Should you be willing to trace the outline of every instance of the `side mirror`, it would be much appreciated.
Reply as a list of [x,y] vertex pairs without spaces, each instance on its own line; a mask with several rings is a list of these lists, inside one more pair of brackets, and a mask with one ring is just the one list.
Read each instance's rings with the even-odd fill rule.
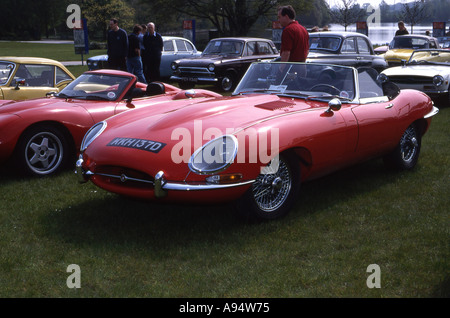
[[328,104],[329,108],[324,112],[328,113],[332,113],[334,111],[338,111],[340,110],[342,105],[341,101],[337,98],[334,98],[330,100]]
[[19,85],[22,86],[24,86],[26,84],[25,79],[21,78],[18,78],[15,83],[15,85],[16,85],[14,89],[17,90],[19,90],[20,89]]

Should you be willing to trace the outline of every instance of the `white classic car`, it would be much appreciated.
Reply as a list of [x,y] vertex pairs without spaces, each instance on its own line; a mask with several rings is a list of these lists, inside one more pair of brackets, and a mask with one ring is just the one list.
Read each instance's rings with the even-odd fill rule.
[[447,104],[450,104],[449,86],[450,78],[450,50],[434,49],[415,50],[409,60],[401,66],[388,68],[381,73],[381,76],[386,76],[390,81],[395,83],[401,89],[415,89],[423,92],[434,98],[443,96],[447,97]]

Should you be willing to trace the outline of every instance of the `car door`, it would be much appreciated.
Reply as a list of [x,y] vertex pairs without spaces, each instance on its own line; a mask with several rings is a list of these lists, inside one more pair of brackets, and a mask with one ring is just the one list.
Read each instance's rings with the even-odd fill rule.
[[20,64],[15,73],[9,85],[2,87],[3,95],[4,99],[20,100],[33,98],[44,97],[46,93],[55,91],[55,67],[52,65],[24,64]]
[[2,88],[3,92],[3,98],[10,100],[19,100],[43,97],[49,92],[55,91],[55,66],[51,65],[27,64],[20,64],[15,73],[12,80],[8,86]]
[[397,124],[399,113],[393,102],[389,100],[384,95],[381,85],[377,81],[378,72],[371,68],[360,68],[358,71],[358,78],[360,94],[360,104],[351,109],[358,123],[358,141],[356,151],[359,157],[366,157],[375,156],[392,147],[399,141],[394,137],[399,135],[399,129]]
[[371,50],[370,45],[366,39],[362,37],[355,37],[356,43],[357,53],[358,67],[371,67],[373,63],[374,55]]
[[339,56],[338,54],[339,64],[342,65],[357,67],[364,66],[364,62],[362,61],[360,56],[358,52],[358,46],[357,37],[353,36],[352,36],[345,38],[342,44],[341,50],[341,54]]

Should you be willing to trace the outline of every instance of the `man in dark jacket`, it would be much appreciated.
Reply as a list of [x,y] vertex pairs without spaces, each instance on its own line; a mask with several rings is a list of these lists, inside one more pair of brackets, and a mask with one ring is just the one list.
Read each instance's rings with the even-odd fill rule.
[[126,61],[126,57],[128,53],[128,36],[125,30],[119,28],[117,19],[110,19],[110,30],[107,35],[107,46],[108,62],[109,68],[114,69],[120,70],[127,71]]
[[148,31],[144,36],[143,42],[145,50],[144,56],[146,67],[145,73],[145,77],[148,83],[152,81],[156,81],[160,80],[160,71],[161,57],[163,49],[163,40],[161,35],[155,31],[155,24],[151,21],[147,26]]
[[128,71],[129,72],[137,76],[138,80],[143,83],[147,83],[143,73],[143,69],[141,57],[141,53],[139,39],[138,37],[142,29],[140,25],[136,24],[133,29],[133,32],[128,36],[129,48],[126,63]]

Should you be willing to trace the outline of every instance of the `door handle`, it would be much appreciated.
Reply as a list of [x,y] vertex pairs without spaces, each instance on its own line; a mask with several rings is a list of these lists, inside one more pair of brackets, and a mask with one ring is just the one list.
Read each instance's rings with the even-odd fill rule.
[[385,109],[389,109],[393,107],[395,105],[393,103],[389,103],[389,105],[385,106]]

